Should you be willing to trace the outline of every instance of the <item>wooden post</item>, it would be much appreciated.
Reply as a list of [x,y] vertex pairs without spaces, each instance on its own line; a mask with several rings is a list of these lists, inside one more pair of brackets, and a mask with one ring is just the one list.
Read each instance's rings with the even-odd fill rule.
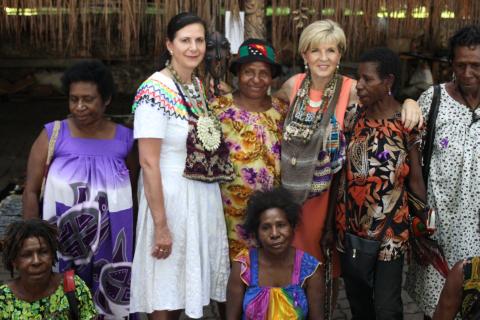
[[244,4],[245,6],[245,32],[244,39],[253,38],[265,39],[266,35],[265,18],[265,0],[245,0]]

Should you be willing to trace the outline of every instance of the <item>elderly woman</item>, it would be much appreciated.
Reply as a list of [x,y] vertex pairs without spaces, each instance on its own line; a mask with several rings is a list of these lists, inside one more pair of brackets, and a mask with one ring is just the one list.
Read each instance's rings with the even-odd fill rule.
[[212,110],[221,122],[223,134],[228,147],[235,174],[234,181],[222,183],[221,188],[225,218],[227,223],[227,233],[229,241],[230,257],[234,258],[241,249],[248,247],[242,227],[244,220],[247,200],[254,191],[261,190],[268,190],[280,184],[280,146],[282,127],[287,108],[286,103],[269,95],[268,91],[274,78],[280,74],[280,65],[275,62],[274,50],[268,42],[258,39],[248,39],[240,46],[238,59],[232,63],[230,69],[238,78],[238,91],[220,97],[211,103]]
[[[451,267],[458,261],[470,257],[480,255],[480,233],[478,232],[480,204],[477,197],[480,193],[480,147],[480,71],[480,26],[470,26],[459,30],[450,40],[450,56],[454,79],[450,82],[440,85],[440,94],[437,114],[434,123],[428,118],[434,115],[429,111],[434,107],[432,103],[434,92],[432,87],[421,95],[419,103],[429,125],[434,126],[435,134],[428,178],[428,204],[437,209],[438,216],[436,237],[443,249],[448,262]],[[425,268],[414,265],[409,270],[407,281],[407,290],[427,316],[432,316],[445,280],[432,266]]]
[[[285,82],[275,96],[291,104],[284,126],[281,156],[281,181],[283,186],[293,193],[296,201],[303,204],[301,219],[295,234],[294,245],[325,263],[324,255],[327,248],[333,249],[333,277],[338,278],[340,274],[338,255],[334,249],[335,214],[336,192],[338,188],[339,172],[345,161],[345,140],[343,134],[344,118],[347,107],[358,102],[358,98],[355,87],[356,81],[338,74],[340,60],[346,49],[346,38],[344,32],[337,23],[330,20],[321,20],[311,24],[304,29],[300,37],[299,52],[304,60],[306,73],[295,75]],[[414,127],[419,119],[419,109],[414,101],[411,106],[404,108],[411,110],[408,114],[402,110],[402,119],[406,118],[405,127]]]
[[139,184],[139,208],[137,228],[137,243],[133,265],[131,304],[132,311],[149,313],[149,319],[177,319],[182,308],[189,318],[200,318],[203,314],[203,307],[212,300],[224,302],[226,298],[226,287],[229,271],[228,246],[219,182],[232,179],[233,170],[228,160],[228,151],[222,139],[221,127],[207,104],[199,79],[195,77],[194,70],[202,62],[206,49],[206,26],[202,19],[192,13],[180,13],[172,18],[167,26],[166,55],[169,61],[164,67],[150,76],[139,88],[134,103],[134,136],[138,140],[140,161],[142,172]]
[[320,264],[315,258],[299,249],[292,247],[294,228],[298,221],[300,206],[294,202],[290,193],[284,189],[280,188],[267,191],[254,193],[248,202],[245,225],[245,231],[256,239],[257,247],[242,250],[234,259],[228,284],[227,301],[227,319],[231,320],[248,319],[264,319],[268,320],[287,319],[323,319],[323,295],[324,289],[323,274],[319,268]]
[[[104,114],[114,94],[114,82],[110,72],[100,61],[87,61],[76,64],[67,70],[62,79],[63,88],[68,95],[70,116],[66,119],[48,123],[33,144],[28,161],[26,186],[23,197],[23,209],[25,219],[39,217],[41,210],[45,220],[58,225],[60,232],[59,262],[60,272],[73,267],[92,290],[97,310],[100,315],[120,318],[128,316],[129,310],[131,262],[133,257],[133,219],[131,181],[130,177],[135,171],[134,158],[131,153],[133,142],[132,130],[107,119]],[[44,190],[43,207],[39,207],[39,197],[42,187],[42,180],[45,175],[46,179]],[[45,165],[47,160],[52,159],[48,169]],[[118,278],[118,274],[127,275]]]
[[[58,239],[57,228],[45,221],[38,219],[33,219],[25,221],[15,222],[9,225],[3,244],[3,261],[6,269],[11,272],[12,278],[15,271],[19,276],[13,280],[0,286],[0,319],[53,319],[66,320],[71,318],[72,307],[64,291],[63,281],[65,278],[60,274],[52,272],[52,268],[57,260],[56,253],[59,244]],[[96,314],[90,291],[80,277],[74,275],[75,295],[77,302],[75,313],[78,314],[78,319],[87,320],[96,318]]]
[[[342,273],[348,298],[354,319],[403,319],[403,307],[401,298],[403,258],[408,246],[410,220],[407,199],[407,182],[409,192],[413,192],[420,200],[425,201],[426,193],[421,171],[419,146],[421,139],[418,131],[407,130],[401,122],[400,116],[401,106],[393,95],[398,91],[400,72],[400,61],[397,55],[387,48],[377,48],[363,54],[360,58],[356,88],[361,105],[349,109],[346,121],[346,130],[348,138],[345,190],[345,202],[340,205],[345,216],[339,235],[339,242],[342,253]],[[371,245],[373,240],[375,244],[375,252],[371,252],[374,260],[369,274],[365,265],[358,265],[360,257],[364,253],[358,243]],[[357,259],[349,259],[348,255],[358,255]]]

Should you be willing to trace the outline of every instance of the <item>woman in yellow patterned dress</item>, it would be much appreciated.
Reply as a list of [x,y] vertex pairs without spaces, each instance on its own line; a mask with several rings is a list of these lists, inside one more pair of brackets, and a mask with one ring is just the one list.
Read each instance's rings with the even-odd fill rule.
[[275,63],[274,50],[268,42],[258,39],[248,39],[240,46],[238,59],[231,64],[230,71],[238,77],[238,90],[231,94],[227,94],[216,99],[210,105],[213,111],[221,122],[224,137],[230,152],[230,159],[234,167],[235,177],[233,181],[221,184],[221,190],[228,235],[230,254],[231,259],[242,249],[248,247],[248,243],[241,228],[245,215],[247,200],[253,192],[259,190],[263,191],[268,190],[280,184],[280,145],[282,126],[288,106],[284,102],[268,95],[268,91],[274,77],[278,76],[281,69],[279,64]]

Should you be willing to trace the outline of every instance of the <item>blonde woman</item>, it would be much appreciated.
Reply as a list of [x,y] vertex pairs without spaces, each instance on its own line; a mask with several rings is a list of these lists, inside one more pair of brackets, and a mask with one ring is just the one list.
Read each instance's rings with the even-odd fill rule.
[[[325,263],[326,248],[332,249],[332,275],[335,281],[340,275],[339,258],[334,246],[336,192],[330,190],[338,190],[339,179],[338,175],[345,161],[345,139],[343,133],[345,113],[349,105],[356,104],[359,100],[355,89],[356,81],[338,74],[339,63],[346,50],[346,34],[336,22],[329,20],[321,20],[312,23],[304,29],[300,37],[299,50],[305,64],[305,73],[295,75],[285,82],[275,96],[290,103],[290,109],[284,125],[281,161],[281,173],[282,185],[294,195],[296,201],[303,204],[301,218],[296,230],[293,245]],[[405,127],[411,128],[421,121],[420,109],[414,100],[407,100],[402,109],[402,117]],[[338,282],[334,281],[334,289]]]

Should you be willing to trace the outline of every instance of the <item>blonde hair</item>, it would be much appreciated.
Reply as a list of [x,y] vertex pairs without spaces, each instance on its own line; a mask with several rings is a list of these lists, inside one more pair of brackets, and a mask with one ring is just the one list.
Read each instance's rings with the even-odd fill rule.
[[336,43],[340,54],[344,54],[346,50],[346,38],[345,34],[343,30],[339,25],[339,24],[329,19],[316,21],[307,26],[302,32],[300,37],[298,50],[300,54],[304,53],[312,47],[314,47],[322,43],[329,42]]

